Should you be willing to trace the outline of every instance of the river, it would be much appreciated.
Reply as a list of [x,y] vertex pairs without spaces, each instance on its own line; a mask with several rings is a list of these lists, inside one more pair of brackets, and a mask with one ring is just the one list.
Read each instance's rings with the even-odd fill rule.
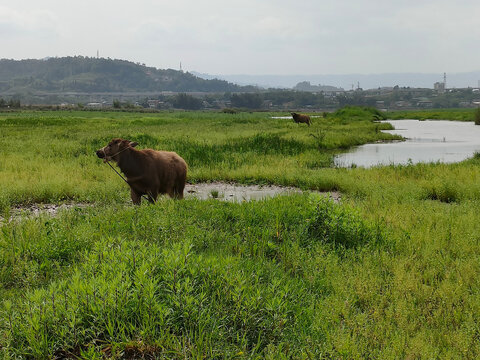
[[354,166],[369,167],[380,165],[438,162],[447,163],[458,162],[473,156],[475,152],[480,151],[480,126],[476,126],[473,122],[466,122],[435,120],[420,121],[416,120],[387,120],[396,130],[386,130],[385,132],[402,136],[407,140],[383,143],[367,144],[357,147],[353,151],[341,154],[335,157],[335,165],[339,167],[350,167]]

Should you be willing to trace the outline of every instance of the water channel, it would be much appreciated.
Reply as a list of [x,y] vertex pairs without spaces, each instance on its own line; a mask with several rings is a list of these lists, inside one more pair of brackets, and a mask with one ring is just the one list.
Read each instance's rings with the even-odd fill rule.
[[336,156],[335,165],[339,167],[350,167],[354,166],[369,167],[380,165],[392,165],[414,163],[440,162],[445,163],[459,162],[473,156],[475,152],[480,151],[480,126],[476,126],[473,122],[466,122],[435,120],[420,121],[416,120],[386,120],[394,126],[395,130],[386,130],[385,132],[402,136],[407,140],[383,143],[367,144],[357,147],[353,151]]

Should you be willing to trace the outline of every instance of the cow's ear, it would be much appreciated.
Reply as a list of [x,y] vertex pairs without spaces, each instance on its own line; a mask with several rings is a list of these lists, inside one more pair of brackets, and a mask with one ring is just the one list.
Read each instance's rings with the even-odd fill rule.
[[130,142],[129,145],[131,147],[135,147],[139,144],[136,142]]

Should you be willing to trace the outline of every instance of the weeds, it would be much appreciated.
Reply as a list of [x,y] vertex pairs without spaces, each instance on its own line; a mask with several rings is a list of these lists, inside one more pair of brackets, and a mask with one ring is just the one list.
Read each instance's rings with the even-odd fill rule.
[[[389,125],[371,121],[379,115],[370,109],[348,108],[324,117],[309,129],[263,114],[179,113],[138,114],[132,113],[18,113],[0,114],[2,160],[0,170],[0,205],[5,216],[15,204],[68,199],[95,202],[93,207],[66,210],[54,218],[43,216],[0,223],[0,353],[3,358],[264,358],[268,359],[313,358],[478,358],[480,351],[478,336],[479,241],[480,175],[478,154],[461,164],[426,164],[344,169],[329,168],[331,156],[344,147],[387,138],[380,130]],[[161,199],[154,205],[128,206],[126,186],[96,159],[93,152],[110,138],[119,136],[141,141],[148,147],[176,151],[188,158],[190,181],[225,179],[245,182],[287,184],[309,189],[342,190],[342,204],[331,203],[314,194],[280,196],[271,200],[233,204],[210,199],[206,201]],[[67,135],[74,127],[76,137]]]
[[436,200],[446,203],[450,203],[459,201],[459,196],[457,188],[455,184],[444,182],[440,184],[430,184],[424,188],[424,192],[423,199]]
[[474,121],[475,125],[480,125],[480,108],[478,108],[475,110],[474,117]]
[[379,225],[369,224],[364,221],[360,216],[347,208],[336,206],[332,203],[324,200],[317,205],[316,212],[309,220],[309,224],[307,229],[309,242],[320,241],[330,243],[334,246],[341,246],[347,248],[356,248],[362,245],[367,244],[373,246],[384,243],[386,239],[383,229]]
[[[91,230],[101,228],[108,235],[95,241],[83,252],[82,261],[78,261],[67,278],[58,280],[51,276],[47,287],[29,290],[23,299],[14,304],[6,302],[4,306],[7,323],[8,348],[13,354],[38,358],[57,356],[62,353],[94,354],[101,350],[115,353],[114,346],[126,352],[152,352],[160,355],[163,351],[181,351],[185,340],[191,341],[184,350],[189,357],[198,354],[208,357],[213,354],[262,353],[271,345],[294,344],[300,345],[298,334],[301,319],[308,315],[302,310],[314,305],[315,297],[309,299],[302,296],[310,285],[301,278],[290,277],[288,269],[296,258],[308,255],[305,251],[291,252],[295,244],[307,241],[309,225],[301,216],[320,208],[332,209],[338,206],[305,196],[296,196],[262,202],[259,207],[252,204],[223,204],[223,209],[209,209],[211,202],[185,201],[182,206],[171,207],[172,202],[164,203],[155,208],[127,209],[120,212],[120,218],[131,219],[122,227],[116,226],[114,218],[118,218],[119,212],[86,210],[85,220]],[[141,234],[143,225],[158,229],[178,217],[183,220],[169,232],[178,233],[192,212],[198,214],[191,219],[191,230],[178,241],[166,237],[163,242],[154,231],[144,237],[131,237],[127,229],[134,227]],[[83,226],[67,217],[58,219],[64,228]],[[90,237],[85,233],[76,239],[81,242]],[[47,253],[38,253],[45,260],[51,256]],[[271,217],[264,217],[263,213],[271,213]],[[135,217],[130,217],[132,210],[136,212]],[[174,213],[164,212],[169,207]],[[339,228],[345,231],[343,222]],[[359,224],[359,236],[363,225]],[[348,224],[350,229],[357,225]]]
[[[269,113],[239,113],[234,115],[219,113],[154,113],[36,112],[23,112],[0,115],[0,126],[3,135],[2,144],[0,208],[4,209],[9,206],[24,203],[57,201],[61,199],[73,199],[84,202],[95,200],[119,202],[129,197],[124,185],[120,179],[112,179],[111,172],[95,155],[95,151],[106,144],[112,137],[123,137],[139,143],[139,148],[152,148],[176,152],[186,160],[189,166],[189,181],[235,180],[243,182],[262,182],[296,186],[299,173],[303,183],[312,183],[316,181],[306,170],[330,167],[335,153],[352,146],[388,138],[393,136],[373,130],[381,125],[371,123],[372,110],[349,108],[330,115],[311,129],[296,127],[291,122],[284,119],[272,119]],[[22,149],[17,148],[19,143],[23,144]],[[77,135],[71,136],[72,130]]]

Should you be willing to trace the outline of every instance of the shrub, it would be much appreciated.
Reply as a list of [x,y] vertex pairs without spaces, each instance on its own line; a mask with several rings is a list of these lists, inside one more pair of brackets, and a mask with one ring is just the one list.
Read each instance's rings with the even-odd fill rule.
[[480,107],[476,109],[474,116],[474,121],[475,125],[480,125]]
[[222,111],[223,113],[234,114],[238,113],[238,110],[233,108],[226,108],[222,109]]
[[424,192],[423,199],[426,200],[437,200],[441,202],[448,203],[457,202],[459,199],[459,193],[455,184],[447,182],[444,182],[440,184],[431,184],[424,188]]
[[368,244],[376,244],[384,242],[385,238],[385,230],[377,223],[369,223],[353,210],[336,204],[330,200],[326,199],[320,199],[317,204],[315,214],[311,217],[307,228],[308,238],[309,242],[321,241],[335,245],[340,245],[346,248],[354,248],[361,245]]

